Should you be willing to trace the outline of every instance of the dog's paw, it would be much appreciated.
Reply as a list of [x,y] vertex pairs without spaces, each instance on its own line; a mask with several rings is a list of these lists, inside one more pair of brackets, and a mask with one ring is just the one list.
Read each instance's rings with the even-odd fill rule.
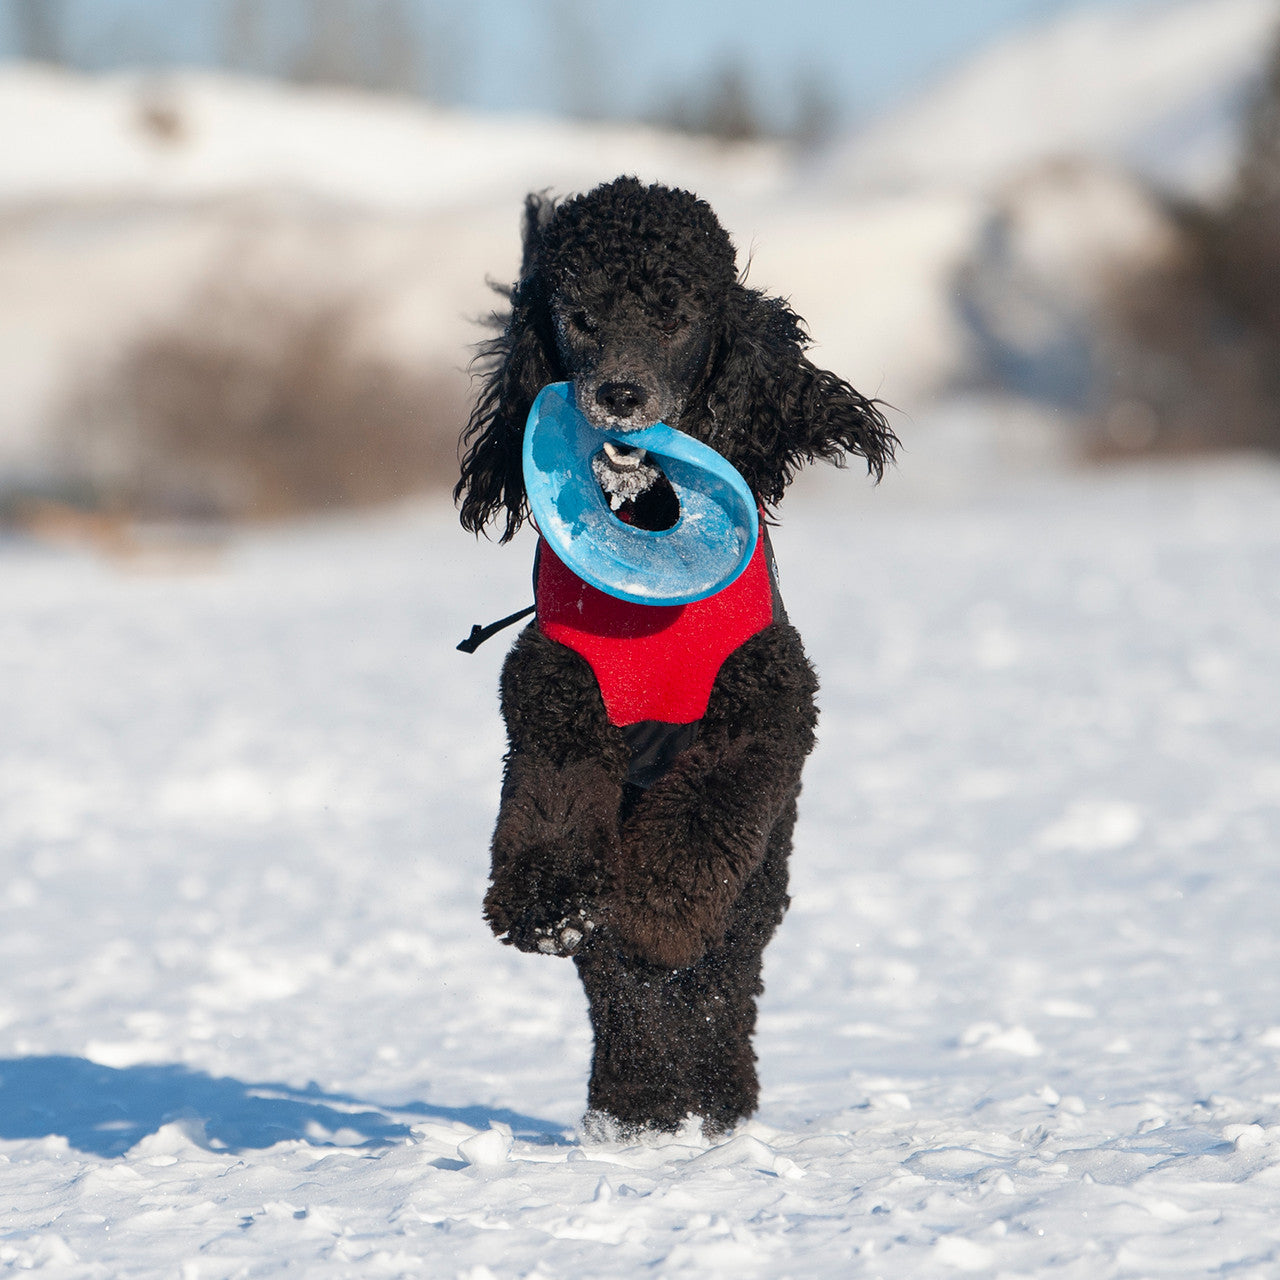
[[597,927],[587,903],[578,903],[563,914],[551,913],[551,918],[538,914],[530,913],[509,928],[501,940],[521,950],[562,957],[572,956],[581,950]]
[[596,926],[585,906],[580,906],[572,914],[564,916],[553,925],[533,928],[532,933],[536,941],[536,950],[544,954],[566,956],[574,955],[584,944],[594,931]]

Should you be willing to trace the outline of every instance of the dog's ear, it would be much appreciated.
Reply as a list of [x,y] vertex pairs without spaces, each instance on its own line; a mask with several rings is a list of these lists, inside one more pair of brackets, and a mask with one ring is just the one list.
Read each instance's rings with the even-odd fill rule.
[[556,212],[556,202],[545,191],[529,193],[526,197],[522,227],[522,251],[521,280],[527,279],[534,273],[544,230]]
[[733,431],[732,457],[753,489],[766,504],[777,504],[794,474],[805,463],[821,459],[842,467],[849,455],[861,457],[878,482],[893,459],[898,441],[876,402],[868,399],[835,374],[818,368],[804,355],[809,341],[800,320],[784,301],[735,283],[726,306],[724,335],[707,392],[707,402],[716,430]]
[[545,286],[539,267],[539,248],[543,231],[554,213],[554,202],[537,192],[526,198],[523,228],[523,251],[520,283],[506,293],[511,309],[507,316],[494,316],[494,323],[503,326],[500,335],[480,345],[473,367],[481,380],[477,402],[461,438],[460,477],[453,494],[460,507],[460,521],[465,529],[478,534],[490,521],[505,511],[505,523],[500,542],[510,541],[528,514],[522,467],[523,429],[535,396],[546,384],[561,380]]

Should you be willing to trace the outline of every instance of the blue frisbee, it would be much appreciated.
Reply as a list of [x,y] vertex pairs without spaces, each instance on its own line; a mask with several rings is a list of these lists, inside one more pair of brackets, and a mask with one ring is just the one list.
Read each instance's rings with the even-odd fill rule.
[[[527,420],[523,442],[523,474],[530,507],[539,530],[561,561],[579,577],[612,597],[647,605],[682,605],[711,596],[733,582],[749,563],[759,534],[755,500],[741,474],[715,450],[661,422],[632,432],[598,430],[577,410],[571,383],[548,384],[537,396]],[[607,441],[646,450],[657,462],[680,502],[680,516],[671,528],[655,532],[630,526],[615,515],[594,476],[591,461]]]

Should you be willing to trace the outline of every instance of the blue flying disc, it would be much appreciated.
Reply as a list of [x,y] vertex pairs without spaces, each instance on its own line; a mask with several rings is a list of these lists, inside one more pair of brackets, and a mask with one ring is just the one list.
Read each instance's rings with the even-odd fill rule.
[[[523,474],[530,507],[539,530],[561,561],[579,577],[612,597],[647,605],[681,605],[711,596],[733,582],[750,562],[758,536],[758,515],[754,499],[742,475],[715,450],[662,422],[634,431],[598,430],[578,411],[570,382],[549,384],[538,394],[527,420],[523,442]],[[680,517],[670,529],[652,532],[627,524],[614,514],[592,471],[592,460],[607,440],[649,452],[671,485],[680,504]]]

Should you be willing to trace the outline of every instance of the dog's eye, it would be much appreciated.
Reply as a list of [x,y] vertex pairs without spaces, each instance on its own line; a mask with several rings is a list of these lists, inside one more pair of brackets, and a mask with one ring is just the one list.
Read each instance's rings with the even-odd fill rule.
[[597,326],[587,311],[580,309],[569,312],[567,319],[569,327],[585,334],[594,334],[597,330]]
[[686,318],[682,315],[672,313],[658,317],[657,326],[660,332],[667,336],[673,335],[685,326]]

